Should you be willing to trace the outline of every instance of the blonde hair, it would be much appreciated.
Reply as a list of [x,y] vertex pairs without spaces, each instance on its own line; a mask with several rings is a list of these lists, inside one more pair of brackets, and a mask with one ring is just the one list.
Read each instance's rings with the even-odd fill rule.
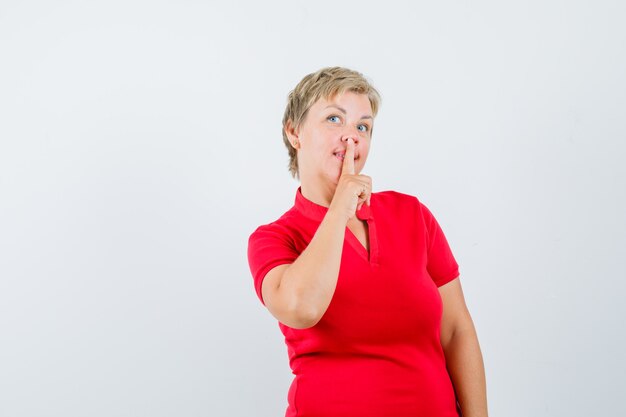
[[361,73],[342,67],[327,67],[305,76],[288,95],[287,105],[283,116],[282,127],[283,140],[289,154],[289,170],[293,177],[298,177],[298,171],[297,152],[290,142],[285,131],[288,122],[293,129],[298,129],[304,121],[309,109],[321,98],[328,100],[339,94],[346,92],[352,92],[367,95],[371,105],[373,116],[376,116],[381,100],[379,93],[365,78]]

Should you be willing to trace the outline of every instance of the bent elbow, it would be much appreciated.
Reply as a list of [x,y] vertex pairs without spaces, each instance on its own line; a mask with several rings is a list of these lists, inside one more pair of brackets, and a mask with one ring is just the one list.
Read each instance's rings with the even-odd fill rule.
[[328,304],[318,289],[307,285],[301,285],[300,280],[292,278],[293,271],[290,266],[282,274],[274,287],[268,286],[266,301],[266,305],[270,311],[279,322],[289,327],[296,329],[305,329],[315,326],[322,318],[328,306]]
[[321,320],[323,313],[316,308],[306,304],[307,303],[301,303],[295,300],[291,304],[283,324],[295,329],[305,329],[313,327]]

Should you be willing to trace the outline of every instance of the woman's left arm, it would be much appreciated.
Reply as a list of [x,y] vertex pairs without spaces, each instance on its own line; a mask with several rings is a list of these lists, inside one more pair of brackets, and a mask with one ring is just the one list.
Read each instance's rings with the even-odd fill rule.
[[486,381],[483,360],[473,321],[467,308],[459,279],[458,278],[438,288],[443,302],[443,313],[440,339],[445,354],[448,371],[450,375],[460,404],[463,417],[487,417]]

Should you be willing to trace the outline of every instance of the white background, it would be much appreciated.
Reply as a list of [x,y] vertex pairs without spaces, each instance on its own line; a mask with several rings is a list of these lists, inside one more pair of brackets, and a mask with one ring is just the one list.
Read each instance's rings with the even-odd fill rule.
[[246,256],[248,235],[259,225],[273,221],[292,205],[298,183],[289,176],[280,124],[287,94],[304,75],[331,64],[363,71],[384,97],[365,173],[373,177],[375,191],[390,189],[416,195],[436,214],[461,267],[461,278],[485,359],[491,416],[625,416],[624,256],[626,252],[626,81],[626,7],[623,1],[405,1],[292,1],[221,3],[206,1],[0,1],[0,416],[280,416],[284,413],[290,376],[286,349],[276,322],[256,298]]

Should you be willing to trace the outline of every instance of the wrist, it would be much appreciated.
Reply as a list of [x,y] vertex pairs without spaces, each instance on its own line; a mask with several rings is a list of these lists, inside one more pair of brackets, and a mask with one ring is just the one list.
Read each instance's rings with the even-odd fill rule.
[[342,227],[346,227],[349,220],[350,216],[346,214],[343,210],[336,210],[331,206],[328,210],[324,218],[325,221],[335,224]]

